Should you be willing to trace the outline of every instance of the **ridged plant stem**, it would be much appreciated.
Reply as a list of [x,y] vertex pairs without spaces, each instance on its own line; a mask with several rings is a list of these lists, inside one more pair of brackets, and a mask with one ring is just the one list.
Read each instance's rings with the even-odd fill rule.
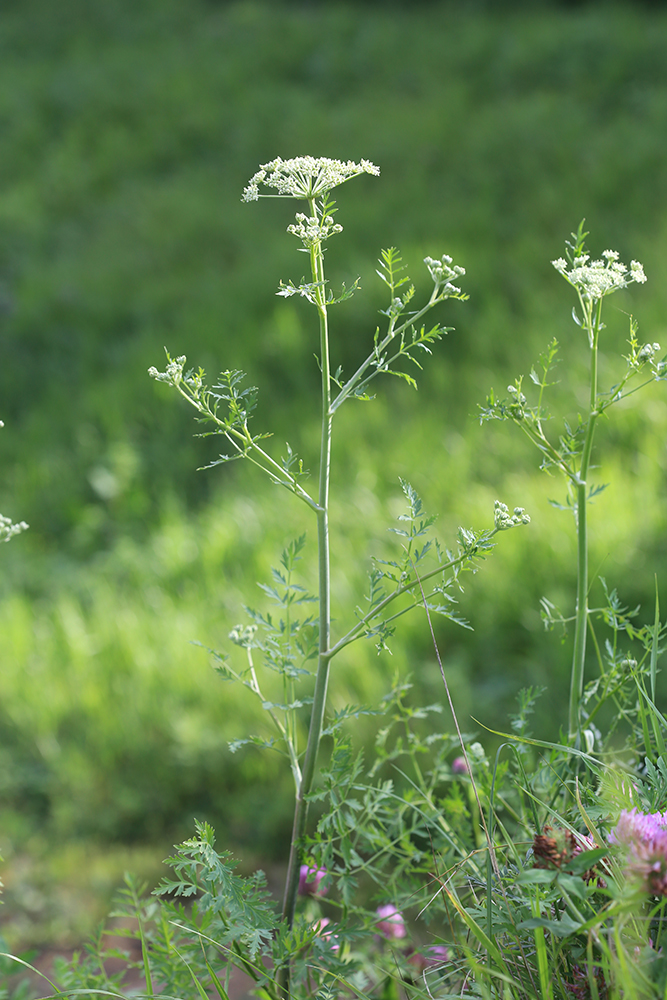
[[[307,798],[312,788],[322,730],[327,691],[330,659],[327,655],[330,641],[330,570],[328,513],[332,425],[331,402],[331,385],[327,312],[322,249],[319,243],[310,249],[311,271],[314,282],[320,283],[316,289],[316,305],[319,317],[322,412],[317,520],[318,532],[319,604],[319,651],[311,718],[301,780],[296,798],[291,845],[283,906],[283,917],[290,928],[293,924],[298,889],[302,844],[306,828],[308,805]],[[289,996],[289,967],[281,970],[280,983],[282,995],[286,1000]],[[317,218],[314,200],[310,202],[311,215]]]
[[577,591],[574,644],[569,703],[569,736],[571,740],[579,740],[581,725],[581,702],[583,694],[584,669],[588,620],[588,545],[587,522],[587,482],[596,420],[599,414],[597,408],[597,388],[598,342],[601,325],[601,298],[595,307],[584,309],[591,350],[590,383],[590,404],[583,449],[576,488],[576,502],[575,509],[577,536]]

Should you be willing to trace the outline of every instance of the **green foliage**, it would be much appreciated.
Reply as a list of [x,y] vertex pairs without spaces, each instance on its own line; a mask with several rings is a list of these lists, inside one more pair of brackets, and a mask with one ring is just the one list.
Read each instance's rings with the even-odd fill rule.
[[[472,771],[462,774],[450,766],[457,741],[432,729],[427,720],[439,715],[438,705],[422,709],[411,705],[409,683],[398,683],[382,705],[386,723],[378,733],[377,752],[369,768],[339,728],[312,801],[324,805],[315,834],[307,842],[308,863],[327,870],[327,894],[304,899],[292,930],[263,935],[275,926],[275,912],[266,903],[261,872],[247,880],[234,875],[228,852],[217,853],[209,826],[197,823],[195,836],[181,845],[169,862],[175,873],[157,892],[176,897],[158,907],[129,882],[115,913],[136,922],[123,933],[141,940],[142,960],[131,967],[144,970],[148,991],[195,998],[213,987],[226,998],[231,965],[244,972],[263,996],[277,996],[268,971],[292,963],[292,996],[309,995],[333,987],[367,998],[389,988],[398,996],[455,996],[466,982],[473,995],[501,997],[505,982],[517,998],[568,998],[575,987],[592,980],[612,998],[634,989],[646,997],[660,996],[665,973],[659,949],[664,900],[648,901],[624,868],[623,852],[608,843],[608,835],[623,805],[659,813],[667,804],[664,760],[648,765],[644,782],[632,763],[642,751],[641,726],[629,733],[628,762],[619,773],[601,763],[609,757],[603,740],[592,755],[532,738],[525,723],[535,700],[529,691],[519,697],[520,726],[504,738],[509,759],[491,764],[479,746],[465,739]],[[60,984],[68,994],[75,988],[118,988],[118,980],[104,980],[99,954],[100,931],[84,959],[59,968]],[[377,936],[378,905],[388,902],[408,920],[408,936],[387,940]],[[493,855],[488,853],[481,824],[480,805],[493,839]],[[178,896],[197,900],[192,909],[179,906]],[[428,961],[437,943],[437,961]],[[650,928],[653,946],[644,943]]]
[[246,879],[235,876],[229,862],[230,852],[219,854],[214,850],[215,834],[208,824],[196,823],[197,836],[181,845],[178,855],[166,861],[173,868],[178,878],[164,880],[156,893],[188,898],[197,895],[198,912],[205,914],[210,911],[215,916],[222,915],[227,946],[238,942],[248,951],[251,961],[255,961],[259,949],[270,942],[276,922],[276,917],[265,888],[266,881],[261,871]]
[[[575,428],[564,420],[564,432],[559,437],[557,446],[549,441],[543,425],[552,416],[544,406],[544,391],[554,384],[547,380],[558,361],[558,342],[554,339],[544,353],[539,356],[537,365],[539,372],[532,368],[529,376],[539,389],[534,405],[529,405],[523,390],[523,375],[507,388],[510,394],[506,399],[496,399],[492,389],[486,401],[486,405],[480,407],[481,421],[510,419],[518,425],[541,452],[542,459],[540,468],[545,471],[557,469],[563,472],[571,485],[578,483],[576,467],[582,455],[585,441],[586,425],[579,414]],[[638,326],[631,316],[629,338],[630,352],[627,358],[627,369],[620,382],[596,396],[595,408],[598,415],[602,415],[609,407],[654,381],[662,381],[665,377],[666,363],[655,358],[656,350],[652,344],[640,345],[636,337]],[[645,375],[642,384],[627,387],[634,375]],[[588,495],[590,500],[606,486],[591,487]],[[649,372],[643,371],[648,364]]]
[[[351,397],[367,401],[371,398],[365,391],[368,384],[379,374],[384,373],[394,375],[408,382],[411,387],[418,388],[415,379],[407,373],[392,367],[398,361],[408,359],[421,370],[422,366],[418,360],[418,348],[427,355],[432,353],[428,345],[437,342],[449,329],[436,325],[427,331],[423,325],[418,329],[415,324],[433,306],[448,298],[464,301],[469,297],[450,281],[465,274],[465,269],[458,267],[451,268],[451,258],[447,256],[440,262],[425,258],[435,285],[433,292],[426,306],[417,311],[405,312],[416,291],[411,283],[400,298],[395,292],[411,280],[399,273],[405,269],[400,255],[394,247],[381,252],[380,269],[376,272],[390,291],[390,304],[382,313],[389,319],[387,332],[384,337],[380,337],[380,329],[376,328],[373,352],[344,387],[339,383],[341,391],[332,404],[332,412],[336,411],[345,399]],[[412,318],[398,322],[405,313]],[[389,356],[388,349],[396,352]]]
[[[332,646],[332,655],[362,636],[375,638],[378,652],[389,649],[386,642],[395,632],[394,621],[425,602],[427,607],[458,625],[469,627],[466,621],[455,613],[451,606],[456,602],[450,591],[459,585],[459,575],[466,570],[474,572],[478,563],[493,547],[492,537],[500,528],[478,531],[459,527],[457,549],[443,551],[437,539],[425,539],[436,518],[424,514],[422,501],[410,484],[401,479],[401,485],[409,505],[409,513],[399,515],[399,521],[408,522],[408,529],[390,527],[390,531],[406,539],[399,559],[374,559],[369,576],[369,588],[367,597],[368,611],[357,608],[358,623]],[[415,597],[414,590],[434,577],[441,577],[440,581],[422,601]],[[387,616],[384,614],[386,607],[405,596],[409,599]],[[422,561],[429,555],[436,558],[436,567],[421,566]],[[424,542],[421,546],[414,543],[423,538]]]

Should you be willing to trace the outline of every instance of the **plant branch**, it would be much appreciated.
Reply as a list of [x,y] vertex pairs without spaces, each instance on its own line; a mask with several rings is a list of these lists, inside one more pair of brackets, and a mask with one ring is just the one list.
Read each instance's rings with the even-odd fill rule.
[[[447,296],[438,293],[437,289],[434,289],[426,305],[398,327],[395,327],[395,316],[390,319],[387,333],[381,342],[347,381],[331,404],[330,412],[332,416],[343,402],[349,397],[362,381],[362,377],[367,370],[393,340],[414,325],[440,301],[444,300]],[[365,385],[380,372],[376,371],[364,381]]]
[[[417,579],[410,581],[399,587],[380,602],[338,641],[327,651],[326,656],[330,660],[343,648],[360,637],[365,627],[395,600],[404,594],[409,593],[420,586],[420,583],[448,570],[463,566],[468,561],[472,560],[477,553],[476,548],[473,552],[467,551],[456,557],[423,574]],[[499,530],[495,528],[485,535],[485,541],[489,541]]]

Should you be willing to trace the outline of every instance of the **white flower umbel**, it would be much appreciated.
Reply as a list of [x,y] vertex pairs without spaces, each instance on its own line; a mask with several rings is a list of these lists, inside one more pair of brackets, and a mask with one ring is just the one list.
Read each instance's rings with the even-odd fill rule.
[[[363,173],[367,173],[377,176],[381,169],[366,159],[358,163],[351,161],[345,162],[324,157],[303,156],[285,160],[279,157],[261,166],[259,171],[253,176],[244,191],[242,200],[248,202],[257,200],[261,197],[290,197],[310,200],[321,197],[336,187],[350,179]],[[275,192],[260,192],[260,185],[265,188],[274,188]]]
[[617,290],[625,288],[632,282],[644,283],[646,278],[642,265],[637,261],[631,261],[629,268],[618,260],[619,255],[617,251],[605,250],[602,255],[605,260],[590,261],[589,254],[582,254],[574,259],[570,267],[564,257],[552,261],[553,266],[580,294],[582,299],[587,302],[595,302]]

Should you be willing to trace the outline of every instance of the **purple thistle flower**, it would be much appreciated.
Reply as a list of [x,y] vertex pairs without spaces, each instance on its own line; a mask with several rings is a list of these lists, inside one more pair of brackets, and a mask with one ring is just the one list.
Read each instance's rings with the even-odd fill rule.
[[415,967],[420,974],[426,969],[442,966],[450,961],[449,951],[445,945],[434,945],[426,948],[421,952],[415,951],[410,954],[408,958],[408,962]]
[[616,826],[609,835],[610,842],[625,848],[627,853],[627,873],[640,881],[645,892],[654,895],[667,895],[667,813],[659,813],[643,814],[635,808],[622,811]]
[[381,935],[389,940],[403,939],[407,933],[403,916],[393,904],[385,904],[377,908],[376,912],[378,919],[376,923],[377,928]]
[[453,760],[451,765],[452,773],[456,775],[468,775],[470,772],[466,759],[462,756],[458,756]]
[[327,893],[328,887],[319,885],[327,874],[326,869],[316,869],[304,864],[300,868],[298,892],[300,896],[322,896]]
[[630,846],[638,840],[646,842],[664,834],[667,830],[667,813],[653,813],[645,814],[634,808],[630,810],[622,810],[617,825],[611,833],[609,839],[611,843]]

